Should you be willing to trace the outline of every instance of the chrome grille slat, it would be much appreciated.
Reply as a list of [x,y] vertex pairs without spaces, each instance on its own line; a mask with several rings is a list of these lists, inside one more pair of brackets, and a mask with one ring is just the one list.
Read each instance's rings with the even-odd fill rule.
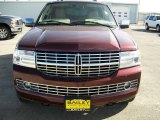
[[[47,59],[47,62],[50,63],[54,63],[55,62],[56,64],[56,61],[54,60]],[[66,60],[57,60],[58,63],[59,61],[62,62],[66,62]],[[41,59],[38,61],[46,61],[46,59]],[[68,60],[68,62],[72,62],[74,60]]]
[[[44,62],[37,62],[37,65],[50,65],[57,66],[55,65],[60,66],[75,66],[75,64],[59,64],[61,63],[57,64],[59,63],[55,64],[57,63]],[[118,62],[114,62],[112,63],[107,63],[93,64],[82,64],[82,68],[84,66],[99,66],[112,65],[117,65],[120,63]],[[57,60],[57,62],[58,62],[58,61]]]
[[[17,78],[16,83],[17,87],[20,89],[22,89],[35,92],[46,94],[53,95],[65,96],[68,95],[75,95],[77,96],[82,95],[80,96],[86,95],[90,96],[101,95],[115,93],[121,92],[125,90],[127,90],[129,89],[125,89],[125,87],[124,86],[126,82],[114,84],[106,85],[97,86],[83,87],[72,87],[58,86],[42,84],[35,83],[29,82],[31,86],[30,89],[26,89],[24,85],[24,83],[27,81],[19,80]],[[138,85],[138,80],[131,80],[133,81],[129,81],[131,85],[135,85],[128,88],[131,89],[136,88]]]
[[[98,61],[104,62],[109,62],[109,60],[101,60]],[[119,59],[111,59],[114,61],[115,60],[119,61]],[[92,61],[92,62],[96,62],[99,60],[93,60]],[[83,60],[83,62],[88,62],[88,60]]]
[[[53,72],[57,72],[55,71],[59,72],[63,71],[63,72],[65,71],[60,69],[59,70],[55,70],[57,69],[53,70],[52,69],[48,71]],[[65,70],[66,74],[68,72],[73,72],[75,71],[71,71],[67,70],[66,72]],[[42,71],[46,71],[46,69],[41,69]]]
[[[54,76],[59,77],[57,76],[64,77],[105,77],[110,75],[117,71],[119,67],[119,52],[115,52],[97,53],[63,53],[45,52],[37,52],[36,55],[36,59],[37,69],[42,72],[42,73],[50,76]],[[76,56],[80,56],[81,60],[79,61],[77,66],[75,59],[78,57]],[[78,73],[78,74],[76,73],[77,71]],[[80,70],[79,68],[80,66]]]
[[[47,58],[56,58],[56,56],[47,56]],[[42,56],[38,56],[38,58],[45,58]],[[67,57],[70,59],[74,59],[74,57]],[[59,59],[63,58],[67,58],[65,57],[58,57]]]

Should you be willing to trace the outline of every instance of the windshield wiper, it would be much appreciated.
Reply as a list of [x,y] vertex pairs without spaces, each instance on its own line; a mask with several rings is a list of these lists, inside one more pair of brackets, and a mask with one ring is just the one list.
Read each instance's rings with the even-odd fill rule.
[[[100,23],[101,22],[86,20],[88,21],[74,21],[73,24],[80,23],[82,23],[86,25],[90,25],[94,24],[95,25],[103,26],[111,28],[115,28],[114,27],[108,24],[104,24]],[[92,24],[90,24],[91,22]],[[87,23],[88,23],[89,24],[87,24]]]
[[56,20],[44,20],[46,21],[38,22],[38,24],[45,25],[49,24],[53,24],[66,25],[71,25],[71,24],[60,21]]

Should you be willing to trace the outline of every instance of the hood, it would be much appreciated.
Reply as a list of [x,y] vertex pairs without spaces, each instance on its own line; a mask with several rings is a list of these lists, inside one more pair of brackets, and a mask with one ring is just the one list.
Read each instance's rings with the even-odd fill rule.
[[2,17],[8,19],[22,19],[20,17],[9,15],[0,15],[0,17]]
[[121,45],[115,36],[116,31],[114,34],[109,28],[101,26],[97,27],[97,26],[56,26],[48,27],[50,26],[46,27],[36,27],[31,29],[22,39],[19,43],[18,48],[21,49],[29,50],[44,51],[63,52],[97,52],[116,51],[120,51],[121,49],[120,47]]
[[137,50],[137,45],[133,38],[125,32],[120,29],[115,29],[112,31],[116,38],[119,43],[119,44],[121,51],[128,51]]

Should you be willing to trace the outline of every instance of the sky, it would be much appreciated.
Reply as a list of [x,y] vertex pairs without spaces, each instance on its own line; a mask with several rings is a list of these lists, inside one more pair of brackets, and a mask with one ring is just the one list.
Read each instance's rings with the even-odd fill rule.
[[140,12],[156,12],[160,13],[160,0],[140,0],[140,4],[139,9]]

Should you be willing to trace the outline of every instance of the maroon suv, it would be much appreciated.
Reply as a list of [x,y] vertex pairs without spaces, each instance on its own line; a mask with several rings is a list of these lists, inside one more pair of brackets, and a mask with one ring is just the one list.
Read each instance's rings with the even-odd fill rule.
[[120,29],[107,5],[95,2],[72,2],[67,1],[65,2],[53,2],[46,4],[46,5],[40,14],[34,26],[19,42],[16,47],[13,57],[13,70],[15,87],[19,99],[22,100],[26,99],[46,103],[64,104],[67,111],[68,110],[89,110],[91,106],[96,106],[125,101],[132,100],[134,99],[139,87],[141,72],[139,51],[135,42],[131,37]]

